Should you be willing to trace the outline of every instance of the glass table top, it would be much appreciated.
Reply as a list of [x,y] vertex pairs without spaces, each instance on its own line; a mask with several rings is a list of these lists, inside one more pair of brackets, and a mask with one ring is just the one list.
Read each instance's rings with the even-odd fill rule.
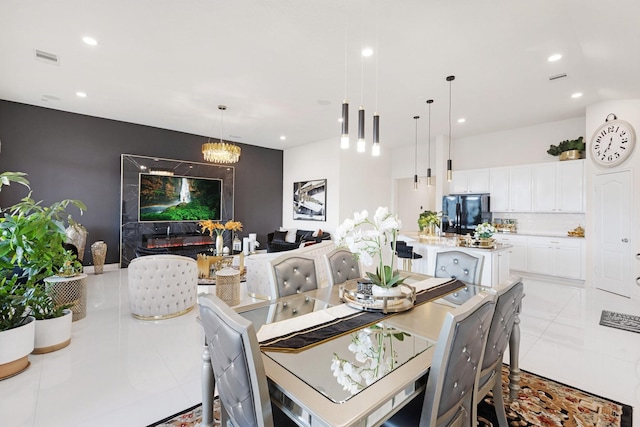
[[288,353],[263,351],[263,353],[320,393],[335,403],[343,403],[367,387],[434,345],[435,342],[418,336],[414,336],[381,322],[374,325],[360,329],[348,334],[317,345],[298,353]]

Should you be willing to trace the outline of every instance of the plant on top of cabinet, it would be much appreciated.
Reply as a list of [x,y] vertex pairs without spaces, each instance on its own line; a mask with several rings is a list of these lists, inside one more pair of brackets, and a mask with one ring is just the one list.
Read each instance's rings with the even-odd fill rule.
[[560,160],[571,160],[578,159],[582,158],[585,148],[585,143],[582,136],[578,138],[573,140],[565,140],[561,142],[557,145],[551,145],[547,153],[554,156],[560,156]]

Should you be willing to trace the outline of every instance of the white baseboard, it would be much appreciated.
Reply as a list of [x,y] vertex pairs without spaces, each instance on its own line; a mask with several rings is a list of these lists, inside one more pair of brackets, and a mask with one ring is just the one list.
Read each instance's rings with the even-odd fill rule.
[[[103,267],[103,271],[113,271],[121,269],[119,263],[115,263],[113,264],[105,264]],[[87,274],[94,274],[95,272],[94,266],[84,266],[83,268],[83,272]]]

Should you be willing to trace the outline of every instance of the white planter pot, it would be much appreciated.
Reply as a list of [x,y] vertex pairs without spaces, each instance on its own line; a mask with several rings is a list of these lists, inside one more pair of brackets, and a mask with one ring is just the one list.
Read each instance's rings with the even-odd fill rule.
[[377,285],[373,285],[372,290],[372,295],[379,297],[393,297],[402,296],[402,288],[399,286],[389,288],[385,287],[381,287]]
[[34,347],[35,325],[35,319],[30,317],[25,325],[5,331],[0,332],[0,380],[7,378],[20,373],[26,369],[29,365],[28,355],[31,353]]
[[32,354],[40,354],[52,352],[64,348],[70,344],[72,327],[72,311],[66,308],[64,316],[56,318],[35,321],[35,344]]

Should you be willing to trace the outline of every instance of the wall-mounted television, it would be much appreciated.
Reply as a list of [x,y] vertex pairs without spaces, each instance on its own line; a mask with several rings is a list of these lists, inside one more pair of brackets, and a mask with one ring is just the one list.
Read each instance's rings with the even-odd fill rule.
[[210,220],[221,220],[222,180],[198,177],[174,176],[168,176],[140,173],[139,188],[139,222],[148,222],[191,221]]

